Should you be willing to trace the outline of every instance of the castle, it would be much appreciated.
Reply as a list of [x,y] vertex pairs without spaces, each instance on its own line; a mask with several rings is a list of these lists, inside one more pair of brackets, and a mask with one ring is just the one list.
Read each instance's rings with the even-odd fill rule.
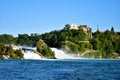
[[87,34],[88,34],[90,40],[92,37],[92,28],[91,28],[86,25],[79,25],[79,27],[76,23],[72,23],[70,27],[70,30],[75,29],[73,30],[77,30],[81,29]]

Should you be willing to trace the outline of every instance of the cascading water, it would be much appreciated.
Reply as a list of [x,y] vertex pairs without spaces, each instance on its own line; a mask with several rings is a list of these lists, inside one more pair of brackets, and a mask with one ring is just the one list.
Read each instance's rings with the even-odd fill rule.
[[72,55],[66,53],[62,50],[55,48],[51,48],[51,50],[55,52],[55,57],[58,59],[77,59],[77,57],[73,57]]
[[24,59],[41,59],[41,57],[37,54],[33,52],[29,51],[25,51],[27,52],[23,52],[24,56]]
[[[34,47],[30,47],[20,46],[12,46],[14,50],[20,49],[23,51],[21,52],[25,55],[24,56],[23,55],[24,59],[33,59],[31,60],[36,59],[34,60],[42,59],[41,56],[34,52],[35,49],[36,51],[36,47],[32,48]],[[22,49],[23,47],[25,50],[26,51],[23,50]],[[7,58],[7,57],[6,56],[6,58]]]
[[[28,49],[27,51],[22,51],[24,55],[24,59],[44,59],[36,53],[34,51],[35,50],[37,49],[35,48],[29,47],[17,46],[13,46],[13,49],[16,49],[14,50],[23,48]],[[71,55],[66,53],[62,50],[55,48],[51,48],[51,50],[55,52],[55,57],[58,59],[80,59],[80,57],[78,58],[79,57],[75,57]],[[30,50],[29,52],[29,48]],[[33,50],[32,52],[31,50]]]

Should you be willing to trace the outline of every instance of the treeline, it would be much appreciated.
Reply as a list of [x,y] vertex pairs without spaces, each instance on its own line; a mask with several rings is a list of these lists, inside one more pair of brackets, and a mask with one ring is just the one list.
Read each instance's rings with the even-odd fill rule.
[[9,34],[4,34],[0,35],[0,43],[8,44],[12,44],[16,42],[16,38]]
[[[69,30],[70,25],[68,24],[66,25],[65,25],[64,29],[56,31],[57,30],[53,31],[39,35],[41,34],[30,34],[32,35],[24,34],[19,34],[18,37],[13,37],[12,35],[6,34],[0,35],[0,42],[6,44],[16,44],[32,46],[36,46],[37,42],[41,39],[50,47],[62,48],[66,50],[70,53],[74,53],[81,54],[85,52],[86,52],[90,53],[85,56],[93,57],[92,56],[96,58],[113,58],[120,55],[120,32],[114,32],[114,28],[112,26],[111,30],[107,30],[103,32],[102,32],[98,30],[96,32],[92,33],[93,35],[92,39],[89,38],[89,34],[85,33],[82,29],[76,30]],[[49,49],[47,48],[46,52],[49,52]],[[41,52],[45,52],[43,51],[38,51]],[[90,51],[91,49],[91,53]],[[48,53],[47,55],[49,55]]]
[[75,43],[79,42],[80,41],[84,41],[88,40],[88,37],[86,33],[82,30],[75,30],[61,29],[63,30],[55,31],[57,30],[48,33],[42,34],[41,35],[36,33],[34,34],[29,35],[27,34],[18,34],[18,37],[13,37],[13,36],[8,34],[4,34],[0,35],[0,42],[6,44],[16,44],[25,45],[32,46],[36,46],[36,43],[41,39],[42,39],[46,42],[45,43],[51,47],[56,47],[60,48],[62,45],[64,41],[71,41]]
[[18,34],[18,39],[17,37],[16,43],[22,45],[35,46],[36,46],[36,43],[41,39],[41,35],[40,35],[36,33],[35,34],[31,34],[30,36],[27,34]]
[[32,46],[36,46],[36,44],[39,40],[40,38],[41,40],[41,36],[39,34],[35,33],[36,34],[31,34],[30,36],[27,34],[18,34],[18,37],[13,37],[13,36],[8,34],[4,34],[0,35],[0,42],[6,44],[16,44],[23,45]]

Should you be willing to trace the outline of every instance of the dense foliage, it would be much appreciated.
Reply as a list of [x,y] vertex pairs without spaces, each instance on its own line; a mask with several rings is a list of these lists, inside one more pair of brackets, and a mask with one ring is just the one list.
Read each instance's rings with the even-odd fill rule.
[[15,38],[11,35],[7,34],[3,34],[1,35],[0,36],[0,42],[6,44],[11,44],[15,42]]
[[49,32],[51,33],[46,33],[42,35],[42,38],[49,46],[54,47],[63,48],[69,52],[70,53],[75,53],[80,54],[85,52],[85,57],[102,58],[115,58],[119,57],[120,53],[120,36],[119,32],[114,32],[114,28],[112,26],[111,31],[109,30],[104,31],[106,32],[95,31],[97,32],[93,33],[93,38],[91,39],[89,39],[87,34],[82,30],[81,29],[79,30],[69,30],[69,25],[67,24],[63,30],[55,31]]
[[96,31],[93,36],[94,36],[91,41],[92,45],[93,45],[93,49],[96,50],[98,50],[101,54],[102,57],[107,58],[115,57],[115,53],[118,53],[120,56],[120,35],[116,32],[114,32],[114,28],[112,26],[111,31],[107,30],[104,32]]
[[16,44],[25,45],[32,46],[36,46],[36,44],[39,40],[40,38],[41,40],[41,36],[39,34],[35,33],[33,35],[33,32],[30,36],[27,34],[18,34],[18,37],[13,37],[12,35],[6,34],[0,35],[0,42],[6,44]]
[[22,54],[21,50],[12,50],[14,49],[10,46],[5,46],[4,44],[0,43],[0,59],[4,59],[3,55],[4,56],[7,56],[11,59],[22,59],[23,58],[23,54]]
[[44,41],[40,39],[37,43],[37,51],[41,53],[44,57],[48,58],[52,58],[50,59],[55,58],[55,54],[54,53],[47,45]]
[[85,41],[89,40],[88,36],[84,31],[80,29],[81,30],[69,30],[65,28],[63,30],[57,31],[53,31],[49,33],[46,33],[42,35],[42,38],[49,46],[54,47],[58,47],[58,48],[62,47],[63,43],[64,45],[66,41],[70,41],[74,43],[79,43],[79,41]]
[[32,46],[36,46],[36,44],[39,40],[41,37],[40,35],[35,33],[36,34],[31,34],[30,36],[27,34],[18,34],[17,43],[17,44],[24,45]]
[[[70,30],[70,25],[68,24],[66,24],[64,28],[64,29],[56,31],[57,30],[53,31],[46,33],[40,35],[35,33],[36,34],[27,35],[29,34],[19,34],[18,37],[13,37],[12,35],[6,34],[0,35],[0,42],[6,44],[16,44],[32,46],[36,46],[37,43],[37,50],[46,57],[53,58],[54,58],[54,54],[53,53],[50,49],[49,47],[63,48],[64,49],[70,53],[82,54],[83,52],[85,55],[85,57],[105,58],[115,58],[119,56],[120,54],[120,32],[115,32],[113,27],[112,26],[111,30],[107,30],[103,32],[102,32],[98,30],[97,31],[93,33],[93,36],[91,40],[88,35],[88,34],[83,31],[82,29],[76,30]],[[3,48],[2,52],[1,52],[2,54],[5,53],[7,54],[9,52],[5,52],[7,48]],[[17,54],[18,56],[17,52],[13,52]],[[41,45],[44,44],[44,46]],[[1,54],[0,57],[2,57]],[[0,47],[2,46],[1,44]],[[21,56],[23,55],[18,55]],[[11,53],[13,53],[12,51]],[[40,40],[41,39],[43,40]]]

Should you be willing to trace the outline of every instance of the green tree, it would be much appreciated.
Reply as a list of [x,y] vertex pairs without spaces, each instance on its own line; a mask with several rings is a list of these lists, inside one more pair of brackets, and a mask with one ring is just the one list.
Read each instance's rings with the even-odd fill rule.
[[70,29],[70,25],[68,24],[66,24],[64,28],[64,30],[69,30]]
[[98,38],[93,38],[91,41],[92,46],[93,44],[93,49],[95,50],[99,50],[99,42]]
[[27,34],[18,34],[18,38],[17,43],[22,45],[27,44],[28,44],[29,40],[29,35]]
[[10,44],[14,43],[14,37],[11,35],[7,34],[3,34],[1,35],[0,36],[0,42],[6,44]]
[[85,50],[85,44],[83,43],[78,44],[81,46],[79,48],[80,52],[84,52]]
[[36,44],[39,40],[40,38],[41,40],[41,35],[40,35],[36,33],[31,33],[31,35],[29,37],[29,45],[37,46],[36,45]]
[[108,30],[107,29],[104,33],[104,39],[108,39],[106,40],[112,41],[112,36],[110,31]]
[[112,26],[111,31],[112,35],[114,35],[114,28]]

